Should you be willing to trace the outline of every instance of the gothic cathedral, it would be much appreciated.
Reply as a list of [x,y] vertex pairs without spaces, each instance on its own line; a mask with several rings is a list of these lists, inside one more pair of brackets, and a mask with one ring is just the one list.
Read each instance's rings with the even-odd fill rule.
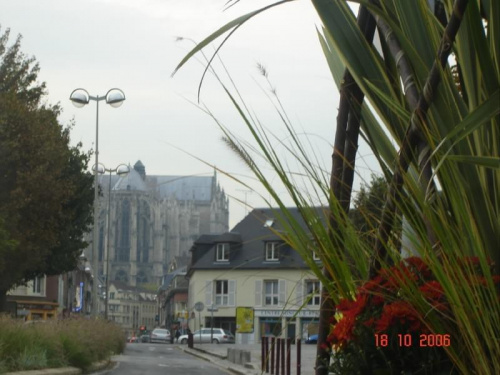
[[[99,274],[105,280],[107,253],[109,237],[109,268],[110,280],[120,280],[132,286],[139,286],[146,283],[160,284],[163,276],[176,268],[186,265],[189,259],[188,252],[194,242],[201,234],[219,234],[228,231],[228,200],[218,184],[216,173],[212,176],[147,176],[142,161],[137,161],[128,175],[123,177],[106,175],[100,176],[100,185],[101,189],[98,244]],[[89,244],[86,254],[92,257],[92,237],[90,233]],[[110,224],[108,229],[108,203],[110,207]]]

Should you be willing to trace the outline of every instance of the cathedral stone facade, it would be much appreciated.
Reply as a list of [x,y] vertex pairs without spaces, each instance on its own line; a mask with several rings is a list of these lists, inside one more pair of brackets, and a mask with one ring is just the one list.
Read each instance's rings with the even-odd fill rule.
[[[138,161],[126,176],[106,175],[100,176],[100,185],[101,189],[98,244],[99,272],[105,281],[108,233],[109,231],[109,270],[110,280],[118,280],[133,286],[147,283],[160,284],[163,276],[172,270],[187,263],[189,250],[194,241],[202,234],[219,234],[228,231],[228,200],[224,192],[219,186],[215,171],[213,176],[148,176],[141,161]],[[92,238],[89,237],[90,246],[86,253],[92,256]],[[110,225],[108,229],[108,204],[110,204]],[[111,186],[110,202],[108,199]]]

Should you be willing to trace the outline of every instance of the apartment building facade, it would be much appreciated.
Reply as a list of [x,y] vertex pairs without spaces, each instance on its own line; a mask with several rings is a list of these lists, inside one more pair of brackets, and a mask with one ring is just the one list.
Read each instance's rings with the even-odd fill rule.
[[[191,249],[191,263],[188,269],[189,287],[188,307],[190,312],[189,328],[193,331],[202,327],[219,327],[235,332],[237,343],[258,343],[262,336],[272,336],[292,338],[306,338],[312,334],[317,333],[320,302],[320,282],[295,250],[283,242],[277,234],[281,229],[271,209],[258,209],[253,211],[229,232],[221,235],[203,235],[196,241]],[[296,211],[292,210],[293,214],[298,215]]]

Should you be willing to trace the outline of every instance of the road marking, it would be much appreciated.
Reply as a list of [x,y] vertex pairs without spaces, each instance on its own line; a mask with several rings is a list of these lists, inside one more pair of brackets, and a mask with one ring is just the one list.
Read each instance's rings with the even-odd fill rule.
[[149,347],[149,349],[148,347],[149,351],[154,351],[157,349],[154,347]]
[[169,367],[169,365],[165,364],[160,364],[157,366],[162,367]]

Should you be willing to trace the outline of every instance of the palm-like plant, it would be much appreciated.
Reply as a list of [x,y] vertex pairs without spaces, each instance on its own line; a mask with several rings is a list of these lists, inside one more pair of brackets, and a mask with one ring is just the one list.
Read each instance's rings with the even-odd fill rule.
[[[293,142],[294,148],[287,146],[315,187],[307,193],[303,192],[271,146],[269,137],[237,97],[226,91],[256,140],[262,153],[285,185],[310,228],[304,232],[288,213],[285,205],[246,147],[235,138],[227,128],[222,127],[228,142],[244,159],[278,204],[282,221],[289,229],[284,238],[301,253],[321,278],[324,286],[318,350],[317,374],[326,374],[329,351],[324,345],[329,329],[329,320],[340,297],[351,298],[359,280],[374,277],[382,267],[399,264],[401,245],[391,230],[405,217],[404,236],[411,239],[410,251],[425,259],[443,289],[451,310],[445,314],[430,307],[411,281],[400,292],[402,298],[413,303],[431,332],[452,333],[453,344],[445,349],[456,370],[462,373],[500,373],[500,313],[498,289],[492,275],[500,273],[500,54],[500,2],[493,0],[444,0],[426,1],[360,0],[361,5],[357,19],[346,1],[311,0],[324,25],[317,31],[321,46],[341,95],[330,176],[316,169],[281,108],[277,108]],[[359,239],[348,219],[359,135],[365,139],[377,157],[388,181],[389,188],[375,246],[371,248]],[[219,29],[190,52],[179,66],[220,35],[234,31],[243,23],[264,10],[288,1],[281,1],[241,17]],[[478,267],[463,266],[462,258],[475,255],[484,281],[481,287],[464,281],[474,277]],[[329,203],[324,213],[328,225],[317,219],[317,210],[312,208],[318,200]],[[323,258],[324,270],[319,270],[312,261],[311,246]]]

